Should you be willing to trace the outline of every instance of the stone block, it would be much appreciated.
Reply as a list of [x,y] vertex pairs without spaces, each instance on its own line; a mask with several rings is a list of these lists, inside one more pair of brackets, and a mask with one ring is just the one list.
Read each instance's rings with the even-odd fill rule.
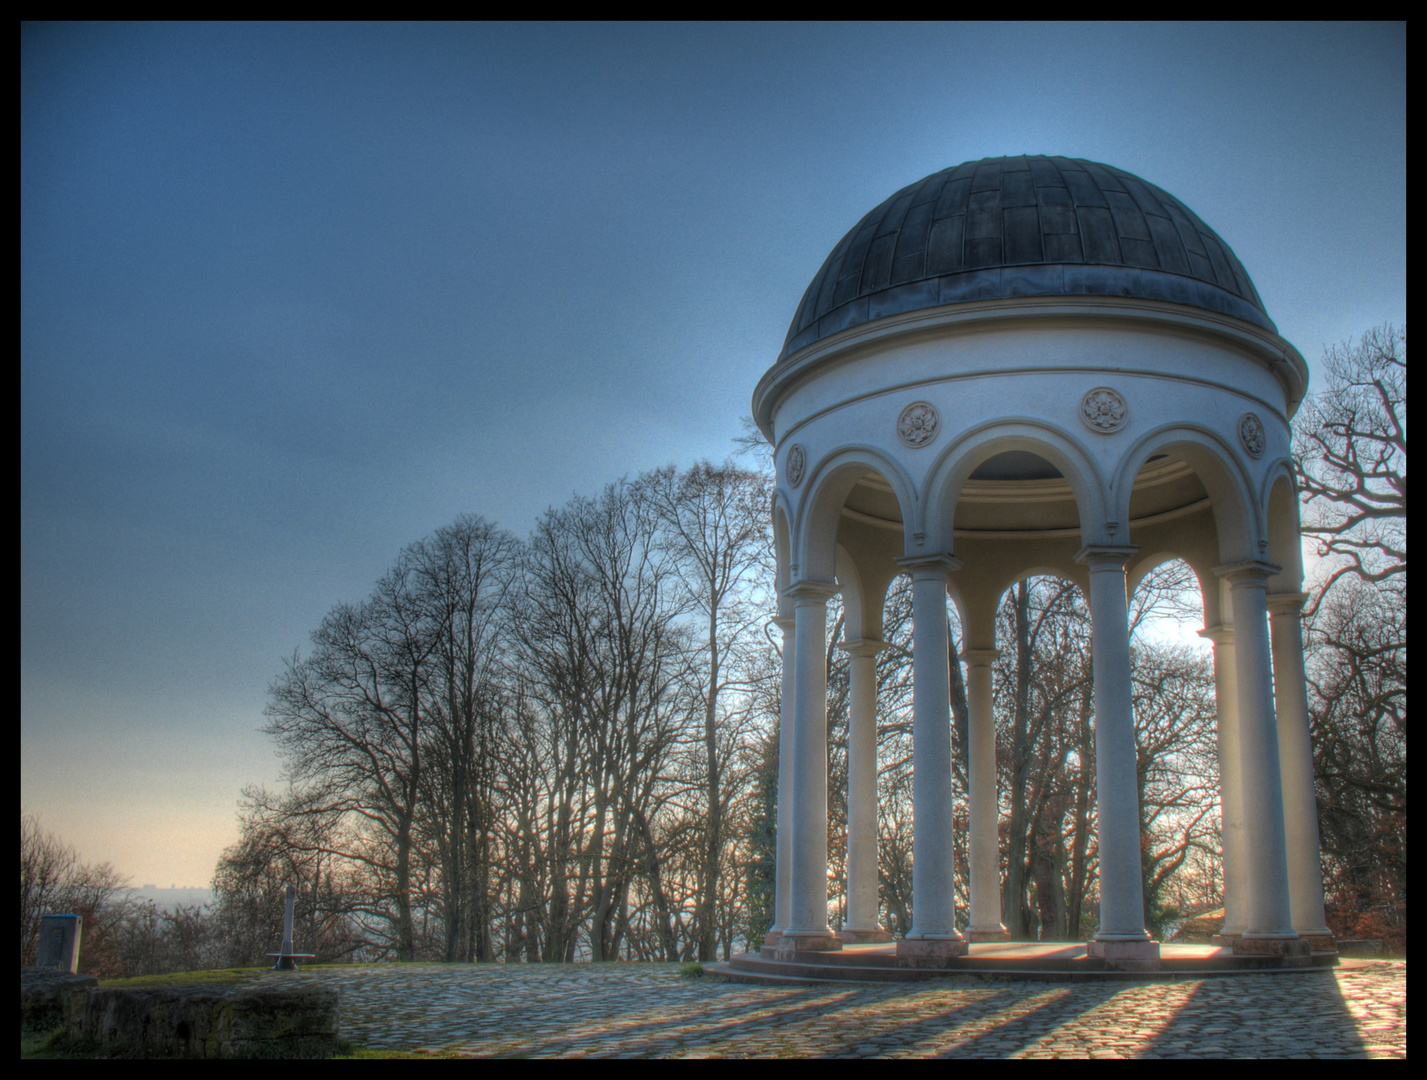
[[1160,969],[1160,943],[1152,940],[1105,940],[1095,939],[1090,942],[1088,948],[1089,957],[1102,960],[1108,969],[1127,971],[1154,971]]
[[819,951],[841,951],[842,943],[836,934],[784,932],[775,946],[777,959],[792,959],[798,952]]
[[1336,949],[1341,956],[1361,958],[1370,958],[1380,956],[1383,951],[1382,941],[1378,939],[1344,939],[1336,942]]
[[331,1056],[338,1035],[339,992],[324,986],[291,984],[237,988],[203,986],[147,989],[91,989],[69,995],[65,1002],[65,1022],[70,1038],[92,1040],[100,1052],[192,1058],[303,1058]]
[[985,942],[1003,942],[1011,940],[1011,932],[1007,929],[1003,927],[997,929],[982,930],[968,929],[965,935],[970,943]]
[[73,974],[53,967],[21,967],[21,1029],[42,1030],[60,1026],[64,1020],[64,999],[71,994],[98,986],[98,980],[94,976]]
[[1288,938],[1253,937],[1245,935],[1237,938],[1233,943],[1232,948],[1235,956],[1300,958],[1306,959],[1310,956],[1312,950],[1309,941],[1300,937]]
[[967,954],[969,942],[963,937],[952,938],[905,938],[897,942],[896,949],[897,966],[904,968],[943,968],[948,966],[949,961]]
[[883,943],[892,941],[893,937],[890,932],[880,929],[869,929],[859,930],[844,928],[838,934],[843,944]]

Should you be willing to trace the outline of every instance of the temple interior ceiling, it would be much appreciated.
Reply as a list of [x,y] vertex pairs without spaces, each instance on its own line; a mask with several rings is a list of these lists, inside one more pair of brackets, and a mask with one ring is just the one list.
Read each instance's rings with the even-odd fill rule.
[[[1028,539],[1051,532],[1078,529],[1079,522],[1074,494],[1068,481],[1047,460],[1026,452],[1009,452],[997,456],[982,464],[965,484],[957,503],[954,527],[958,533],[1025,533]],[[1194,512],[1205,505],[1209,495],[1199,477],[1185,461],[1171,455],[1157,455],[1141,468],[1131,492],[1131,527]],[[878,473],[868,472],[855,485],[845,501],[843,515],[848,519],[900,532],[901,512],[892,488]]]

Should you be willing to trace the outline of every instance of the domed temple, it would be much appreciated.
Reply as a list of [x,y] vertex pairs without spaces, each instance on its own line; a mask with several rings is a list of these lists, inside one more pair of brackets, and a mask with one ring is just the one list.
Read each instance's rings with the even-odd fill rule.
[[[787,961],[874,941],[902,968],[958,968],[972,943],[1002,940],[992,679],[997,603],[1007,587],[1030,574],[1053,573],[1080,585],[1091,607],[1101,926],[1082,954],[1095,966],[1155,971],[1162,951],[1144,927],[1126,596],[1156,564],[1182,558],[1198,576],[1216,671],[1226,913],[1219,953],[1261,965],[1299,966],[1334,950],[1324,913],[1300,626],[1302,564],[1288,425],[1306,390],[1307,368],[1299,352],[1281,337],[1233,250],[1190,209],[1160,188],[1112,166],[1062,157],[1022,156],[968,161],[897,191],[848,231],[810,281],[779,356],[753,393],[754,418],[775,448],[779,615],[784,644],[779,776],[776,921],[762,955]],[[913,926],[895,945],[878,921],[875,666],[887,588],[898,574],[910,575],[913,598]],[[827,602],[841,594],[850,671],[846,923],[836,934],[828,924],[826,667]],[[969,709],[970,911],[959,931],[954,902],[947,597],[961,616]]]

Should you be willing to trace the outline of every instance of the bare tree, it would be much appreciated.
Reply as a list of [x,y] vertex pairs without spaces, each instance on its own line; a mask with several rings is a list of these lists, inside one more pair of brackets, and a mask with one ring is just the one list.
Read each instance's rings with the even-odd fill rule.
[[1349,574],[1370,582],[1387,582],[1406,573],[1406,330],[1385,326],[1366,332],[1357,344],[1346,342],[1327,349],[1322,362],[1330,385],[1304,404],[1295,422],[1295,454],[1305,506],[1303,531],[1316,539],[1319,555],[1332,561],[1332,570],[1318,588],[1320,599],[1339,578]]
[[1345,937],[1384,937],[1390,949],[1406,954],[1406,589],[1406,329],[1386,325],[1328,350],[1323,360],[1329,386],[1306,403],[1296,419],[1295,453],[1299,472],[1305,533],[1315,538],[1320,557],[1307,625],[1309,689],[1329,925]]
[[[681,737],[689,703],[679,700],[679,689],[687,684],[688,643],[675,568],[658,537],[658,520],[623,481],[593,499],[576,498],[564,508],[548,512],[538,525],[528,553],[520,612],[514,626],[522,660],[562,733],[558,753],[566,781],[578,775],[588,787],[589,804],[585,837],[577,838],[575,792],[568,787],[553,813],[551,911],[562,916],[564,934],[586,907],[591,951],[596,960],[615,959],[621,942],[622,910],[637,870],[647,879],[657,905],[669,911],[652,820],[665,767]],[[666,935],[666,949],[675,951],[671,927]]]
[[277,739],[291,783],[303,790],[296,804],[309,814],[348,813],[365,820],[381,839],[380,845],[334,852],[377,871],[385,898],[392,904],[396,957],[409,962],[416,954],[413,897],[418,817],[421,811],[427,742],[429,658],[438,642],[413,595],[415,581],[409,561],[403,560],[381,580],[372,598],[360,606],[338,605],[312,635],[313,649],[307,659],[294,658],[271,688],[266,731]]
[[492,960],[495,952],[490,934],[495,803],[495,742],[503,698],[500,683],[506,597],[518,568],[519,545],[514,538],[477,517],[466,515],[404,551],[402,561],[411,573],[410,599],[419,612],[423,633],[435,641],[426,661],[427,672],[422,681],[428,745],[423,823],[440,859],[441,913],[445,938],[443,954],[446,961]]
[[697,960],[711,960],[717,956],[721,880],[725,867],[726,825],[731,799],[743,794],[738,784],[728,785],[729,771],[748,733],[752,716],[748,694],[755,653],[764,645],[760,629],[766,618],[766,599],[753,590],[772,574],[769,519],[770,477],[726,462],[719,467],[703,461],[680,475],[671,467],[642,476],[639,491],[655,512],[683,590],[683,604],[700,621],[701,659],[695,664],[701,677],[704,785],[705,794],[697,903],[692,930]]

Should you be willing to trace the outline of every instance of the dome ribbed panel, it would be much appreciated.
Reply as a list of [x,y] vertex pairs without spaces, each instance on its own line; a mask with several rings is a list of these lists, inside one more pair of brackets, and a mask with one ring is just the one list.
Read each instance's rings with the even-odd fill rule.
[[895,314],[974,300],[1030,296],[1123,296],[1176,302],[1224,313],[1276,331],[1250,279],[1231,249],[1196,215],[1174,197],[1134,175],[1104,164],[1060,157],[1018,156],[968,162],[932,175],[896,193],[864,217],[833,250],[804,295],[785,342],[783,356],[841,330]]

